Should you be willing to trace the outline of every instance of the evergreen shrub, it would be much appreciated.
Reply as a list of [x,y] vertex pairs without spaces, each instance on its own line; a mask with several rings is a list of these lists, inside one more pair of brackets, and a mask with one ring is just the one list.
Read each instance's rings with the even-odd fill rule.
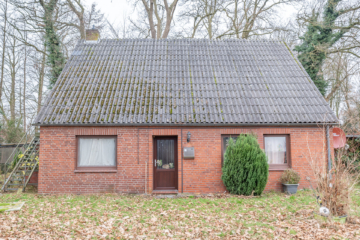
[[268,178],[268,170],[269,168],[265,152],[261,149],[257,141],[256,136],[252,135],[247,135],[241,134],[234,143],[231,137],[225,152],[224,161],[222,171],[222,180],[227,190],[232,194],[245,195],[261,195],[266,185]]

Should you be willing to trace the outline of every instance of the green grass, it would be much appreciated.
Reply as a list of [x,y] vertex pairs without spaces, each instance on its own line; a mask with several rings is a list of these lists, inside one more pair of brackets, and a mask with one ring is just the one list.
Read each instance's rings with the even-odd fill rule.
[[352,197],[353,205],[352,210],[353,210],[352,214],[357,216],[360,217],[360,185],[358,185],[353,196]]
[[[325,231],[324,238],[360,238],[360,224],[335,225],[320,223],[313,217],[313,211],[317,209],[314,198],[310,191],[300,191],[295,195],[290,196],[280,193],[265,193],[260,197],[248,197],[225,195],[216,195],[212,197],[205,197],[193,196],[184,198],[160,199],[150,196],[104,194],[100,195],[65,195],[45,196],[32,193],[18,194],[3,194],[0,198],[1,203],[22,201],[26,203],[20,211],[0,213],[0,221],[6,224],[0,225],[1,237],[22,236],[32,238],[80,238],[87,236],[94,239],[104,238],[112,239],[116,238],[125,239],[141,236],[145,238],[184,238],[188,239],[199,238],[213,239],[220,238],[238,238],[242,236],[258,239],[279,238],[283,239],[304,238],[320,238]],[[353,196],[354,208],[358,208],[360,204],[360,193]],[[318,230],[320,225],[323,231]],[[9,225],[13,226],[11,228],[5,227]]]

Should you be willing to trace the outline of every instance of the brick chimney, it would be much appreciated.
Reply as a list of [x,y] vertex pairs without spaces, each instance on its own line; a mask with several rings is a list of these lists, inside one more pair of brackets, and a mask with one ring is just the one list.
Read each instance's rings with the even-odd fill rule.
[[94,25],[92,29],[87,29],[86,32],[86,41],[98,41],[100,36],[100,34],[97,28],[96,30]]

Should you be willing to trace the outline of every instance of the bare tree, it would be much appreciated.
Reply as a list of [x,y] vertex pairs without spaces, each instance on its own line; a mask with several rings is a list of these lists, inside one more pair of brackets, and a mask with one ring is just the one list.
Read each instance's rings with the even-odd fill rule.
[[[282,6],[295,2],[295,0],[199,0],[197,1],[186,1],[180,14],[180,18],[183,22],[187,22],[191,21],[191,26],[187,25],[183,29],[188,33],[189,37],[194,37],[197,35],[211,39],[216,38],[240,38],[247,39],[254,36],[260,36],[273,34],[276,32],[288,31],[289,23],[283,23],[282,26],[278,23],[280,18],[281,18],[278,13]],[[198,31],[205,28],[205,32],[199,34]],[[190,33],[185,28],[191,29]]]
[[272,33],[279,28],[276,23],[276,19],[278,7],[294,2],[296,1],[294,0],[230,0],[226,2],[226,6],[224,9],[229,25],[229,31],[223,34],[226,35],[234,36],[237,38],[247,39],[252,36],[266,35]]
[[[302,36],[302,55],[306,52],[305,64],[308,64],[308,69],[313,70],[313,75],[318,76],[325,84],[324,96],[336,114],[340,119],[349,119],[356,115],[351,112],[356,110],[357,102],[356,91],[360,86],[360,81],[359,77],[360,69],[359,61],[360,55],[360,2],[353,0],[339,0],[335,1],[329,0],[317,0],[306,3],[300,10],[297,17],[297,22],[300,29],[307,34]],[[306,63],[307,59],[310,60]]]
[[79,30],[80,35],[80,39],[86,39],[85,28],[85,17],[84,15],[85,9],[82,3],[81,4],[81,0],[67,0],[67,3],[70,8],[76,15],[79,21],[79,23],[78,24],[70,22],[66,23],[74,27]]
[[210,39],[213,39],[216,31],[219,27],[220,23],[219,20],[219,16],[217,19],[218,14],[216,14],[222,10],[222,6],[220,0],[202,0],[199,2],[201,2],[203,6],[204,14],[203,22],[207,33],[207,37]]
[[46,50],[46,46],[44,44],[44,53],[42,53],[42,58],[40,63],[39,74],[38,92],[37,107],[37,113],[39,113],[41,108],[43,92],[43,88],[45,76],[45,72],[46,58],[46,53],[45,55]]
[[10,119],[15,121],[16,117],[16,111],[15,113],[16,105],[16,78],[18,71],[20,67],[19,65],[20,63],[20,58],[17,54],[17,42],[15,38],[14,37],[10,43],[10,47],[9,45],[10,51],[8,52],[8,56],[10,75],[11,79],[10,96],[9,102],[10,106]]
[[[28,56],[27,51],[27,47],[25,44],[23,47],[24,51],[23,66],[23,94],[22,92],[23,98],[23,103],[22,101],[23,109],[23,122],[24,132],[26,132],[26,96],[26,85],[27,67],[27,58]],[[26,29],[26,25],[24,23],[24,30]],[[27,34],[25,32],[25,39],[27,38]]]
[[80,35],[80,39],[86,39],[86,34],[85,30],[94,26],[100,31],[104,29],[105,25],[105,20],[104,16],[101,12],[101,11],[97,9],[97,6],[94,2],[91,6],[89,10],[87,10],[85,5],[80,1],[82,0],[66,0],[68,5],[71,10],[76,16],[78,20],[78,23],[74,23],[70,21],[62,22],[62,24],[67,25],[67,26],[76,28],[79,31]]
[[[298,14],[297,21],[300,27],[305,28],[310,24],[312,24],[319,29],[324,28],[338,35],[339,37],[332,45],[326,46],[319,46],[319,51],[323,51],[327,55],[329,55],[341,52],[350,54],[358,58],[360,58],[359,48],[360,50],[360,2],[356,0],[337,0],[335,5],[336,17],[334,24],[330,24],[327,19],[324,19],[324,6],[330,2],[333,4],[333,0],[315,0],[317,1],[312,1],[308,4],[303,5]],[[314,22],[314,18],[316,18],[316,22]]]
[[104,15],[95,3],[93,3],[89,9],[85,11],[85,27],[88,28],[92,28],[94,25],[100,31],[104,30],[106,27],[106,19],[104,16]]
[[0,104],[2,104],[2,97],[4,78],[4,69],[5,61],[6,43],[6,36],[8,17],[7,18],[8,6],[8,2],[9,1],[5,0],[5,2],[3,6],[2,5],[3,11],[3,27],[2,31],[3,37],[2,46],[2,50],[1,67],[1,71],[0,90]]
[[151,33],[151,38],[158,39],[163,38],[167,38],[169,34],[171,28],[171,24],[173,20],[175,11],[179,0],[173,0],[170,5],[167,0],[134,0],[134,9],[140,1],[146,14],[147,21],[143,22],[145,26],[141,26],[133,20],[131,21],[135,28],[139,30],[144,33],[148,31]]
[[6,60],[6,67],[8,71],[7,77],[9,86],[4,85],[5,89],[4,94],[7,100],[9,107],[10,117],[6,117],[5,113],[4,111],[3,116],[7,122],[12,120],[13,122],[17,119],[16,108],[16,97],[17,93],[16,89],[17,75],[20,69],[21,55],[21,51],[19,51],[19,44],[15,37],[9,37],[8,46],[7,48],[5,62]]
[[227,30],[225,23],[222,19],[225,17],[222,15],[224,7],[224,0],[200,0],[196,1],[186,0],[188,1],[183,1],[180,5],[182,8],[179,15],[179,21],[185,24],[181,24],[181,32],[184,33],[185,32],[189,38],[200,37],[212,39],[217,37],[219,35],[219,31],[226,32]]
[[[70,55],[79,38],[84,38],[84,35],[80,36],[79,27],[74,27],[74,23],[78,24],[79,17],[69,5],[69,1],[65,0],[6,0],[9,2],[8,6],[11,13],[7,14],[6,28],[5,35],[7,52],[3,51],[5,60],[2,62],[5,64],[3,72],[3,92],[4,108],[0,105],[4,122],[4,126],[13,118],[22,118],[21,124],[25,129],[35,114],[40,111],[42,101],[46,90],[44,86],[49,85],[49,78],[54,65],[49,63],[51,63],[51,55],[57,55],[57,53],[62,52],[66,60]],[[72,0],[71,2],[77,11],[83,15],[83,21],[84,29],[93,24],[104,26],[103,16],[96,6],[87,7],[79,0]],[[10,40],[16,40],[18,46],[15,50],[16,57],[21,55],[20,64],[16,65],[23,71],[15,71],[14,59],[10,50],[11,48]],[[57,45],[51,51],[45,45],[45,40],[53,37],[49,32],[54,32],[58,35]],[[3,8],[7,2],[2,2],[0,5]],[[27,26],[24,29],[23,25],[17,23],[22,23]],[[80,10],[83,5],[84,11]],[[4,23],[0,24],[3,28]]]
[[326,60],[324,67],[324,75],[328,80],[329,84],[329,88],[327,94],[325,98],[329,103],[334,110],[336,114],[340,119],[342,110],[347,111],[346,109],[351,109],[351,105],[354,103],[355,99],[354,97],[355,91],[360,84],[358,77],[360,73],[360,63],[350,55],[345,53],[340,52],[332,55]]
[[107,18],[106,21],[110,32],[110,36],[113,38],[119,39],[120,38],[124,38],[131,37],[131,32],[129,31],[128,20],[128,15],[126,11],[123,11],[122,18],[120,24],[116,25],[117,24],[110,22]]

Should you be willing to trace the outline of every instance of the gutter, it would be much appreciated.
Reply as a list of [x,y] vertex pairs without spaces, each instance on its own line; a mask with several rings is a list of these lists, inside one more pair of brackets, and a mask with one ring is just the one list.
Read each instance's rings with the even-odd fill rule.
[[32,124],[32,126],[39,126],[46,127],[50,126],[67,127],[146,127],[204,127],[272,127],[276,126],[285,127],[306,127],[311,126],[316,127],[320,127],[324,125],[337,125],[340,123],[335,122],[331,123],[244,123],[240,124],[234,123],[236,124],[228,123],[193,123],[187,124],[165,123],[157,123],[153,124],[145,123],[125,123],[121,124],[117,123],[66,123],[59,124],[55,123],[41,124],[40,123]]
[[183,130],[181,127],[181,190],[182,188],[181,192],[183,193],[184,192],[183,189],[183,144],[182,146],[183,140],[183,134],[182,130]]

